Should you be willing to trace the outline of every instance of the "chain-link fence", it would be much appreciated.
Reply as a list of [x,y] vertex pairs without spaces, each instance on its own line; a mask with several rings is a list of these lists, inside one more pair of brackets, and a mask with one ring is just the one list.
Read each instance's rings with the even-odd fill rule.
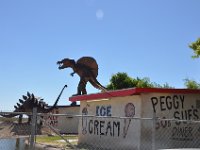
[[[36,123],[35,122],[32,114],[24,113],[18,113],[4,112],[0,112],[0,116],[1,115],[5,117],[0,117],[0,149],[5,150],[22,150],[33,149],[34,140],[32,140],[32,144],[29,142],[35,137],[30,135],[37,135],[41,134],[41,126],[35,126]],[[31,117],[34,122],[29,122],[31,121]],[[34,124],[34,129],[33,127]],[[24,119],[23,117],[24,115]]]
[[[0,149],[7,150],[47,149],[96,149],[105,150],[109,149],[142,150],[147,150],[189,148],[200,148],[200,123],[199,121],[167,119],[153,118],[134,118],[113,116],[106,117],[83,115],[57,114],[38,114],[35,112],[22,119],[19,117],[8,118],[2,117],[0,119]],[[31,121],[27,118],[30,117]],[[5,114],[2,111],[1,114]]]

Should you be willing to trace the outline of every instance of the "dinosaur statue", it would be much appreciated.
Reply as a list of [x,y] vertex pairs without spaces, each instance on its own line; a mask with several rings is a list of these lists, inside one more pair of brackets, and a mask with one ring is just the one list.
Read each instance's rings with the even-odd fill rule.
[[55,102],[53,106],[49,106],[39,97],[37,97],[33,94],[29,94],[31,93],[27,92],[27,96],[23,95],[22,94],[22,99],[19,99],[19,102],[21,103],[17,103],[14,107],[16,109],[12,112],[15,112],[11,114],[2,114],[0,115],[7,118],[11,118],[19,115],[19,121],[17,122],[21,123],[22,121],[22,116],[24,116],[20,113],[18,115],[18,112],[24,112],[29,116],[28,121],[29,124],[31,120],[30,113],[32,113],[34,107],[36,107],[38,113],[47,113],[51,112],[54,108],[56,108],[58,102],[64,90],[67,86],[66,84],[62,89]]
[[91,57],[83,57],[79,59],[78,59],[76,63],[75,60],[66,58],[62,60],[57,62],[57,64],[60,66],[57,68],[62,69],[67,68],[71,68],[73,69],[73,73],[71,73],[71,77],[72,76],[76,73],[80,76],[80,79],[77,90],[77,94],[76,94],[72,96],[79,95],[87,94],[86,87],[87,82],[89,81],[95,88],[100,89],[103,91],[104,91],[108,90],[98,82],[96,78],[97,78],[98,72],[98,65],[95,59]]

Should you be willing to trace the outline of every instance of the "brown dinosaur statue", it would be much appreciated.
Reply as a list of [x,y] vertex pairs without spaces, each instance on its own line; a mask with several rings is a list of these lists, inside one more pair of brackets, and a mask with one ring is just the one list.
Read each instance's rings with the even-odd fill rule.
[[7,118],[11,118],[19,115],[19,123],[23,122],[22,121],[22,116],[24,116],[20,113],[18,112],[22,112],[28,115],[29,117],[28,122],[30,122],[31,116],[30,118],[30,113],[32,113],[34,107],[36,107],[38,113],[47,113],[51,112],[54,108],[56,108],[58,102],[64,90],[67,86],[66,84],[62,89],[55,102],[53,106],[49,106],[39,97],[37,97],[33,94],[29,94],[31,93],[27,92],[27,96],[23,95],[22,94],[22,99],[19,99],[19,102],[21,103],[17,103],[14,107],[15,108],[14,113],[8,114],[0,114],[2,116]]
[[86,87],[87,82],[89,81],[95,88],[100,89],[104,91],[108,90],[98,82],[96,78],[97,78],[98,72],[98,65],[95,59],[91,57],[82,57],[76,61],[72,59],[66,58],[62,60],[57,62],[57,64],[60,66],[57,68],[62,69],[67,68],[71,68],[73,69],[73,73],[71,73],[71,77],[72,76],[76,73],[80,76],[80,81],[78,85],[77,92],[78,93],[74,95],[80,95],[87,94]]

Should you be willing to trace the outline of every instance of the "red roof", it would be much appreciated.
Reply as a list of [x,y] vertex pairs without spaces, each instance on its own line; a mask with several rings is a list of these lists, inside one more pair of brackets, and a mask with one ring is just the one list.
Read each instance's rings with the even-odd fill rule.
[[99,93],[92,94],[86,95],[82,95],[74,96],[69,98],[69,101],[77,101],[92,100],[103,99],[115,97],[121,97],[133,95],[138,95],[142,93],[171,93],[188,94],[200,94],[200,90],[186,89],[173,89],[155,88],[128,88],[130,89],[116,90],[110,91]]

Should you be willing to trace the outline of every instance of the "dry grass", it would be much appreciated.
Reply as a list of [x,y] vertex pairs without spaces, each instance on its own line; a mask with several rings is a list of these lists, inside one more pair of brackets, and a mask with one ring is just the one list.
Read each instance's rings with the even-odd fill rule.
[[[62,148],[66,147],[68,143],[65,142],[61,137],[57,136],[37,136],[36,139],[36,143],[43,144],[51,145],[53,146],[62,147]],[[72,145],[77,145],[78,137],[77,135],[66,135],[62,137],[65,137],[63,138],[69,141]]]

